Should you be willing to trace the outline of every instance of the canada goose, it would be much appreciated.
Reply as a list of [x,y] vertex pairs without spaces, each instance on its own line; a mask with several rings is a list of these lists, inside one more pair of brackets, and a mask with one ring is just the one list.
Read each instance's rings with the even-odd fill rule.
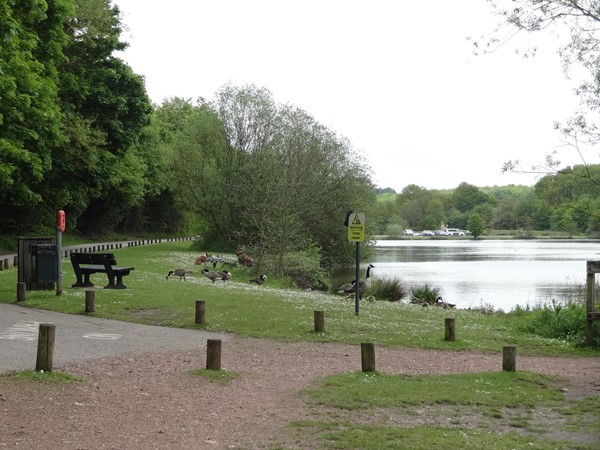
[[344,284],[337,288],[337,293],[342,294],[347,294],[353,292],[354,292],[354,285],[356,280],[352,280],[352,282]]
[[[371,287],[371,285],[370,270],[375,267],[373,264],[368,264],[366,272],[366,276],[364,280],[359,280],[358,284],[359,288],[359,292],[361,295],[369,291]],[[355,293],[356,291],[356,283],[354,283],[352,287],[348,291],[348,293]]]
[[204,275],[214,283],[218,279],[222,279],[222,277],[219,273],[214,271],[210,271],[210,270],[206,268],[201,271],[205,274]]
[[186,274],[192,274],[194,273],[190,271],[182,268],[179,268],[168,272],[167,276],[166,274],[166,279],[168,279],[171,275],[178,276],[179,276],[181,282],[182,279],[186,281]]
[[231,273],[228,271],[218,271],[217,273],[221,278],[223,282],[224,282],[230,279],[231,277]]
[[264,275],[260,275],[254,278],[249,280],[249,283],[255,283],[259,285],[261,285],[267,280],[267,276],[263,274]]
[[454,304],[451,304],[443,301],[443,299],[440,295],[436,300],[435,306],[445,308],[443,309],[453,308],[457,305]]

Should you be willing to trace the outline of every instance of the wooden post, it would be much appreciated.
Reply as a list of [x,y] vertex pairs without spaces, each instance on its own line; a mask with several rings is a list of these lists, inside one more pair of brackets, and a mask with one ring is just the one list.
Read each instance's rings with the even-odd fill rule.
[[514,372],[516,369],[516,346],[503,346],[503,362],[502,366],[504,371],[509,371]]
[[205,322],[205,301],[199,300],[197,302],[196,300],[195,317],[195,323],[200,324],[204,324]]
[[36,366],[36,371],[44,371],[51,372],[53,368],[53,357],[55,337],[55,324],[43,323],[39,327],[38,342]]
[[324,330],[324,311],[320,310],[322,311],[315,310],[314,313],[314,326],[315,332],[323,332]]
[[26,282],[18,282],[17,285],[17,302],[22,302],[26,300]]
[[95,311],[95,291],[93,290],[86,290],[85,293],[85,312],[87,313],[91,313]]
[[206,370],[221,370],[221,340],[207,339],[207,347]]
[[593,320],[591,320],[590,313],[593,312],[594,304],[594,296],[595,274],[596,266],[592,264],[591,265],[592,261],[588,261],[587,264],[586,308],[587,313],[586,316],[586,346],[592,347],[594,343],[594,333]]
[[375,372],[375,349],[373,343],[361,343],[361,352],[362,372]]
[[445,340],[448,341],[455,341],[455,319],[453,318],[446,318],[445,321]]

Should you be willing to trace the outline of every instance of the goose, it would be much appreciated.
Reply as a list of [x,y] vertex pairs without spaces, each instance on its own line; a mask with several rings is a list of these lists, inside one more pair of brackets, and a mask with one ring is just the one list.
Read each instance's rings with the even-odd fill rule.
[[453,308],[457,305],[445,302],[441,296],[440,295],[436,300],[435,306],[445,308],[443,309]]
[[218,271],[217,273],[221,278],[223,282],[224,282],[230,279],[231,277],[231,273],[228,271]]
[[208,269],[206,268],[202,270],[203,274],[214,283],[218,279],[222,279],[222,276],[218,273],[220,272],[211,271]]
[[264,275],[260,275],[254,278],[249,280],[249,283],[255,283],[259,285],[259,286],[263,284],[267,279],[267,276],[263,274]]
[[[369,264],[367,267],[366,272],[366,276],[364,280],[359,280],[358,284],[359,288],[359,292],[361,295],[369,291],[371,287],[370,269],[375,268],[374,264]],[[352,287],[346,292],[350,293],[355,293],[356,291],[356,283],[354,283]]]
[[336,292],[339,294],[347,294],[353,292],[354,292],[354,287],[356,280],[352,280],[352,282],[344,284],[337,288]]
[[192,274],[194,273],[190,271],[182,268],[180,268],[173,270],[169,271],[167,275],[166,274],[166,279],[168,279],[171,275],[178,276],[179,276],[181,282],[181,280],[187,281],[185,276],[187,275],[185,274]]

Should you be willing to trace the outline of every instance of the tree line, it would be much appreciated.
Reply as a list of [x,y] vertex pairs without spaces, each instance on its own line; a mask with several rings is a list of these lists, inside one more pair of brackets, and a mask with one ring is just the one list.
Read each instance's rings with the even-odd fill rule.
[[455,188],[446,190],[431,190],[415,185],[406,186],[399,194],[389,190],[379,190],[375,233],[399,236],[404,228],[436,230],[444,225],[473,231],[475,236],[481,235],[487,230],[519,230],[522,237],[532,231],[554,231],[593,237],[600,237],[600,188],[598,184],[600,177],[600,165],[588,165],[582,164],[562,169],[555,173],[545,175],[533,186],[512,185],[504,186],[478,187],[464,182]]

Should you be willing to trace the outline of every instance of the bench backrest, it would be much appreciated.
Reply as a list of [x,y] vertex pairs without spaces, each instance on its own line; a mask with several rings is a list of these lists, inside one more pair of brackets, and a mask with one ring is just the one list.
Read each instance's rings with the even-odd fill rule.
[[73,253],[70,257],[72,263],[74,267],[82,264],[97,265],[103,265],[108,268],[107,266],[115,266],[117,263],[114,254],[110,253]]

